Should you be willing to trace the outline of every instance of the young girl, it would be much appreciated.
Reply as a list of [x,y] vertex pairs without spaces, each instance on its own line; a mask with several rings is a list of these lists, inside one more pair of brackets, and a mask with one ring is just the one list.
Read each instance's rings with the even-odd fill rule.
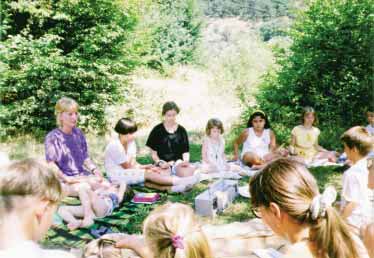
[[261,171],[257,173],[251,178],[250,187],[252,210],[257,217],[261,217],[264,222],[278,235],[282,236],[292,243],[284,258],[298,257],[309,258],[359,258],[368,257],[366,250],[359,238],[354,235],[332,205],[336,197],[336,190],[329,186],[322,194],[319,194],[318,186],[314,178],[302,163],[289,159],[282,158],[276,160],[268,165]]
[[187,205],[176,203],[168,203],[153,210],[145,220],[143,230],[145,241],[136,236],[125,236],[117,242],[117,247],[124,248],[128,248],[133,250],[144,258],[179,258],[183,257],[188,258],[213,258],[212,254],[206,237],[197,221],[197,219],[192,208]]
[[241,133],[234,143],[234,159],[238,160],[239,146],[243,144],[242,152],[241,153],[240,158],[244,164],[249,166],[253,168],[260,168],[267,162],[275,158],[276,144],[276,139],[274,134],[270,128],[270,124],[266,115],[263,111],[259,110],[255,110],[251,115],[249,119],[247,124],[247,128]]
[[332,162],[336,162],[336,157],[335,152],[329,151],[325,149],[318,144],[318,137],[321,131],[317,128],[313,126],[318,123],[318,121],[316,113],[313,108],[309,107],[304,107],[302,114],[302,125],[294,127],[291,133],[291,142],[290,151],[292,155],[297,155],[306,162],[309,163],[315,160],[320,159],[327,159]]
[[54,173],[38,162],[31,159],[13,162],[0,169],[0,257],[13,258],[23,257],[34,258],[73,258],[73,255],[66,252],[55,250],[42,250],[36,242],[43,238],[52,223],[52,218],[59,202],[63,196],[60,183]]
[[[124,194],[126,190],[127,185],[123,183],[118,186],[112,185],[109,182],[105,183],[104,182],[101,184],[101,188],[89,192],[89,197],[91,201],[92,207],[91,205],[92,211],[96,218],[102,218],[111,215],[114,209],[118,207],[123,200]],[[74,230],[81,227],[85,227],[90,226],[84,224],[80,218],[84,218],[85,215],[84,208],[81,204],[80,206],[61,206],[58,211],[58,213],[67,224],[67,226],[70,230]]]
[[198,175],[187,177],[179,177],[171,174],[171,170],[169,167],[163,168],[150,165],[141,165],[136,162],[136,152],[135,133],[137,130],[137,124],[128,118],[121,118],[117,123],[114,129],[119,135],[107,145],[105,152],[105,168],[108,176],[112,182],[117,183],[136,184],[146,182],[146,186],[162,190],[170,190],[173,192],[182,192],[188,190],[199,180]]
[[227,163],[226,156],[224,152],[225,146],[225,142],[222,136],[224,130],[222,122],[218,119],[213,118],[208,121],[206,128],[206,136],[203,141],[202,148],[202,171],[207,172],[232,171],[240,171],[240,167],[236,165]]

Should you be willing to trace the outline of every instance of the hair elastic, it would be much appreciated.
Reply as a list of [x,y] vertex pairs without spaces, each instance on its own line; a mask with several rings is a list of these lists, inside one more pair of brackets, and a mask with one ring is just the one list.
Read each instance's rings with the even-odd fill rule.
[[312,219],[315,220],[321,217],[325,217],[327,208],[333,206],[331,205],[335,202],[337,195],[337,193],[334,187],[330,186],[325,189],[323,193],[316,196],[313,199],[309,209],[310,210]]
[[176,249],[184,249],[183,238],[183,237],[179,235],[176,235],[171,238],[173,247]]

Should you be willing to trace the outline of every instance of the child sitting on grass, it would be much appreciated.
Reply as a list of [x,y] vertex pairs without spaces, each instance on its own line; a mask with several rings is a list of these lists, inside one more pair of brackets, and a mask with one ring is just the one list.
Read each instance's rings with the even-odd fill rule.
[[318,142],[318,138],[320,134],[320,130],[315,126],[318,122],[317,115],[315,111],[312,107],[305,107],[303,110],[301,118],[302,118],[302,124],[294,127],[291,133],[291,139],[290,152],[291,154],[299,156],[304,162],[309,163],[316,160],[321,159],[327,159],[332,162],[336,162],[336,156],[335,152],[327,150],[320,146]]
[[[342,215],[347,221],[353,232],[360,236],[364,241],[369,251],[373,254],[373,250],[374,228],[373,224],[369,198],[370,188],[373,188],[373,171],[371,171],[369,175],[368,166],[368,158],[367,156],[373,147],[373,140],[372,138],[364,127],[357,126],[350,129],[343,134],[341,138],[344,145],[344,150],[348,158],[353,164],[348,170],[344,172],[343,178],[342,197]],[[371,242],[369,246],[366,243]]]
[[[94,191],[88,191],[92,211],[88,212],[83,211],[86,208],[81,205],[77,206],[67,205],[59,207],[58,213],[67,224],[68,229],[73,230],[82,227],[87,227],[93,224],[93,218],[102,218],[111,215],[114,209],[117,208],[122,201],[127,187],[127,186],[124,182],[118,186],[112,185],[108,182],[102,183],[101,188],[99,188]],[[91,218],[92,222],[89,224],[84,224],[85,216],[86,213],[95,215]],[[79,219],[83,217],[83,220]]]
[[224,131],[222,122],[219,119],[213,118],[208,121],[206,128],[206,136],[203,141],[202,148],[202,172],[206,172],[208,173],[212,172],[231,171],[239,172],[241,170],[240,166],[233,164],[228,163],[224,152],[225,148],[225,141],[222,135]]
[[116,246],[120,248],[126,248],[134,250],[140,256],[144,258],[178,258],[182,257],[189,258],[213,258],[208,241],[199,224],[192,208],[187,205],[176,203],[168,203],[158,207],[149,214],[144,223],[143,232],[144,236],[144,240],[137,236],[124,236],[117,242]]
[[255,110],[251,115],[247,123],[247,127],[234,142],[234,158],[236,161],[239,157],[239,146],[243,145],[241,154],[240,159],[244,164],[254,169],[258,169],[263,168],[266,164],[272,160],[281,156],[286,156],[288,155],[287,151],[277,148],[276,139],[274,132],[270,128],[270,123],[267,116],[263,111],[259,110]]

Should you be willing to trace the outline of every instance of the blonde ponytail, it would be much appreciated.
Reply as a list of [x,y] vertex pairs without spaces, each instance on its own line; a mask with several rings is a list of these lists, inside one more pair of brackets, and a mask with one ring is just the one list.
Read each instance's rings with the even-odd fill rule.
[[280,208],[296,221],[301,224],[309,226],[310,230],[309,240],[314,244],[316,248],[311,250],[317,258],[359,258],[357,249],[352,236],[346,224],[331,205],[337,196],[331,198],[328,193],[319,194],[318,186],[315,179],[304,165],[294,160],[282,158],[274,161],[266,166],[262,171],[255,174],[252,178],[250,182],[251,201],[253,207],[269,207],[271,202],[278,204]]
[[355,244],[352,237],[352,234],[346,224],[337,212],[333,207],[326,208],[326,213],[325,217],[320,217],[315,223],[311,223],[310,238],[309,236],[311,242],[315,243],[318,252],[318,257],[331,258],[339,257],[340,258],[360,258]]
[[147,245],[151,250],[155,257],[160,258],[211,258],[213,257],[205,234],[203,233],[191,207],[183,204],[175,203],[168,203],[161,206],[152,211],[145,221],[143,231]]

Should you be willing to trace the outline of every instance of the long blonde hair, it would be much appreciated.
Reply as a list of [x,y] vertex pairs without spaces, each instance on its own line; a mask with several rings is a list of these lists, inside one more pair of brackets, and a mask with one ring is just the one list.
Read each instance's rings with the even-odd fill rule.
[[78,112],[79,108],[79,106],[77,102],[73,99],[66,97],[61,97],[57,102],[55,106],[56,124],[60,127],[62,126],[61,122],[59,118],[60,114],[64,112],[74,111]]
[[269,207],[271,202],[278,204],[282,210],[299,223],[310,226],[310,231],[309,240],[316,245],[318,252],[315,256],[326,258],[359,258],[358,253],[348,227],[333,207],[326,207],[325,216],[321,215],[314,219],[312,217],[311,207],[313,198],[319,195],[318,186],[315,179],[303,164],[293,160],[283,158],[274,161],[266,166],[263,170],[255,175],[250,182],[251,201],[253,207],[257,207],[262,206]]
[[151,250],[155,258],[179,258],[183,257],[188,258],[211,258],[212,256],[211,251],[206,236],[202,231],[195,215],[191,207],[178,203],[168,203],[157,208],[149,214],[144,223],[143,232],[145,236],[146,243]]
[[57,203],[62,199],[63,195],[60,183],[56,175],[45,166],[34,159],[26,159],[19,161],[15,161],[1,168],[0,169],[0,202],[1,214],[5,214],[19,207],[23,206],[23,201],[30,197],[35,197],[48,200],[52,203]]

